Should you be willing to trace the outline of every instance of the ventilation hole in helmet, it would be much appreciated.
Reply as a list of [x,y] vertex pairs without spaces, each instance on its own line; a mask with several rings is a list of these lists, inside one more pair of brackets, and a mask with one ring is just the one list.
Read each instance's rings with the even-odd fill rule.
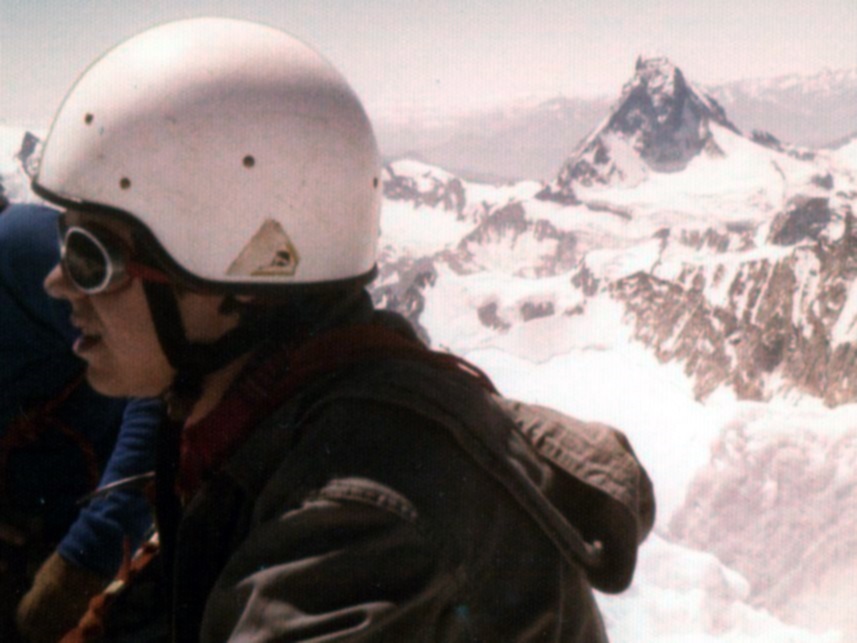
[[377,188],[379,183],[379,181],[377,177],[376,176],[373,180],[373,188]]
[[129,189],[131,185],[131,180],[126,177],[124,177],[120,180],[119,185],[121,189],[125,190]]
[[87,125],[91,125],[94,119],[94,118],[93,114],[89,113],[88,112],[85,116],[84,120]]
[[255,158],[251,155],[246,155],[243,160],[243,164],[246,168],[250,168],[254,167],[255,163]]

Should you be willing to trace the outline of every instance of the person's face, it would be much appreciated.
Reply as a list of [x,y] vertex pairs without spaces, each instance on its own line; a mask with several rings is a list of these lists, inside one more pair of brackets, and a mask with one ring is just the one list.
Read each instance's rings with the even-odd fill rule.
[[[86,376],[92,388],[106,396],[155,396],[161,394],[171,383],[175,373],[160,345],[141,280],[136,277],[107,292],[88,295],[77,289],[58,264],[45,278],[45,289],[50,296],[67,300],[72,306],[71,322],[82,333],[73,346],[74,352],[87,363]],[[234,320],[223,316],[217,310],[222,297],[187,294],[178,299],[189,340],[213,341],[234,324]],[[122,222],[98,218],[97,225],[122,239],[130,247],[134,247],[130,231]],[[91,215],[70,211],[64,215],[66,224],[86,228],[94,222]]]

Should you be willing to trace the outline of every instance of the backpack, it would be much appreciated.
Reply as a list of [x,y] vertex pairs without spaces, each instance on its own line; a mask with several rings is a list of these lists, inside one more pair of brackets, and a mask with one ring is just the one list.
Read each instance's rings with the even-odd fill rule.
[[[427,349],[395,315],[377,313],[383,323],[350,326],[325,332],[306,340],[291,354],[286,386],[280,387],[299,408],[302,417],[325,405],[346,398],[370,400],[397,405],[437,420],[436,408],[448,409],[441,422],[465,451],[505,486],[573,562],[585,568],[592,585],[604,592],[620,592],[631,583],[638,549],[654,523],[654,501],[651,481],[637,459],[625,435],[603,424],[584,422],[548,408],[501,397],[483,371],[459,357]],[[121,581],[93,602],[81,625],[63,639],[66,643],[91,640],[103,633],[104,617],[114,600],[140,577],[149,577],[157,553],[151,542],[123,570]],[[375,361],[391,365],[405,361],[424,365],[425,385],[418,391],[406,385],[400,390],[375,385],[366,366]],[[461,378],[467,382],[460,403],[433,395],[432,379]],[[500,420],[500,429],[488,439],[472,430],[486,414]],[[536,461],[536,471],[517,471],[517,464]],[[473,382],[487,394],[479,396],[477,405],[472,403]],[[509,463],[508,452],[524,454],[528,457]]]
[[[624,434],[602,423],[582,421],[553,409],[501,396],[487,375],[476,366],[452,354],[430,350],[393,322],[349,327],[316,337],[295,352],[292,369],[306,382],[326,373],[341,371],[372,361],[412,361],[431,367],[421,371],[421,386],[383,387],[366,376],[363,368],[343,385],[323,385],[321,395],[311,403],[313,408],[346,397],[402,406],[443,424],[460,446],[509,491],[565,553],[570,552],[574,562],[584,567],[592,584],[603,592],[613,593],[625,590],[632,580],[638,548],[653,527],[655,512],[653,485]],[[441,381],[450,375],[471,381],[488,393],[484,406],[465,393],[458,400]],[[505,417],[492,434],[486,436],[477,430],[478,425],[495,414]],[[530,462],[539,463],[525,472],[519,470]],[[523,455],[510,464],[508,453]],[[433,373],[437,373],[436,387],[432,382]]]

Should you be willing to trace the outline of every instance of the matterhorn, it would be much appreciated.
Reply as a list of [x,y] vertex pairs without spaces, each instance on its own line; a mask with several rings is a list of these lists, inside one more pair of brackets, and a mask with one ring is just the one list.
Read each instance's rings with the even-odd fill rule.
[[636,63],[634,76],[624,87],[620,97],[605,120],[583,140],[563,167],[556,180],[541,193],[540,197],[565,203],[574,203],[573,183],[588,186],[601,184],[605,186],[637,184],[652,172],[675,172],[683,170],[692,158],[700,154],[716,156],[723,153],[712,134],[712,122],[738,134],[738,129],[728,120],[724,111],[714,99],[687,81],[681,71],[665,57],[639,58]]

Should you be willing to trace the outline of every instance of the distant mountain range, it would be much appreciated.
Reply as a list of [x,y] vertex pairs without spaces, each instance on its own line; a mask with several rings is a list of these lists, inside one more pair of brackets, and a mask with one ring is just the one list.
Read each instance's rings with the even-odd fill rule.
[[[611,97],[581,98],[559,96],[548,101],[476,113],[429,126],[380,122],[377,126],[382,149],[390,160],[404,157],[415,158],[450,169],[465,178],[494,181],[523,178],[541,180],[553,177],[581,141],[602,121],[615,99]],[[736,127],[744,132],[765,131],[784,143],[810,148],[831,147],[845,143],[857,134],[857,70],[824,71],[813,75],[792,75],[766,79],[747,80],[703,88],[704,92],[719,103]]]

